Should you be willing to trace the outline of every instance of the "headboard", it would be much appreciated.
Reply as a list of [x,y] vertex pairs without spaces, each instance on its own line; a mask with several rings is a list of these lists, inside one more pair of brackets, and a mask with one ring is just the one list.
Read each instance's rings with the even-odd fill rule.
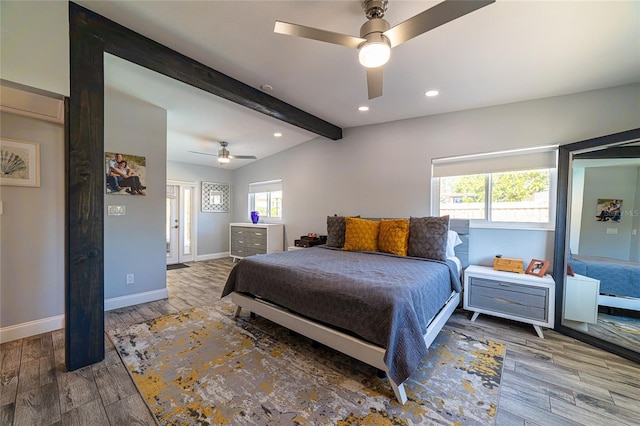
[[449,228],[459,234],[460,238],[463,242],[463,244],[459,245],[455,248],[456,255],[460,260],[464,269],[469,265],[469,248],[470,244],[469,237],[469,219],[450,219]]

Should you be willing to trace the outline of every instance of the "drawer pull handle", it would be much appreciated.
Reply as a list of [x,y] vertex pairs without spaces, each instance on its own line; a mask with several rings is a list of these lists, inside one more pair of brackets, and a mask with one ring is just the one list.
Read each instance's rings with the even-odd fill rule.
[[257,232],[254,234],[257,236],[261,236],[264,234]]
[[503,303],[514,304],[518,305],[519,303],[511,301],[506,299],[500,298],[496,298],[495,300]]

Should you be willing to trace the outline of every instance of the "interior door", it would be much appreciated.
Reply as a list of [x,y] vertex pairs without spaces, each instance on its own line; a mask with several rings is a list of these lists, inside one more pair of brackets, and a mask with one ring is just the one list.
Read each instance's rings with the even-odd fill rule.
[[195,257],[194,251],[195,231],[194,211],[195,189],[195,184],[168,184],[166,188],[166,254],[167,264],[172,264],[193,261]]

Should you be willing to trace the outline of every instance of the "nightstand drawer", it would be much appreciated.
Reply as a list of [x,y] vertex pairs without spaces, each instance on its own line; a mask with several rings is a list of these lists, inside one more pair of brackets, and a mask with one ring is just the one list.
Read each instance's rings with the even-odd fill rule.
[[542,299],[541,303],[534,303],[541,306],[535,306],[526,302],[517,300],[512,294],[495,292],[492,294],[477,294],[472,291],[469,297],[469,306],[472,308],[478,308],[508,314],[519,317],[543,321],[549,320],[546,316],[546,299]]
[[470,277],[469,281],[471,287],[485,287],[493,290],[490,291],[499,291],[501,290],[516,293],[523,293],[515,297],[527,297],[527,295],[535,296],[546,297],[547,292],[546,288],[536,287],[503,281],[490,280],[476,277]]
[[508,314],[520,317],[543,321],[547,321],[546,311],[548,294],[547,289],[534,287],[512,283],[488,280],[475,277],[470,277],[470,284],[468,288],[469,292],[469,306]]

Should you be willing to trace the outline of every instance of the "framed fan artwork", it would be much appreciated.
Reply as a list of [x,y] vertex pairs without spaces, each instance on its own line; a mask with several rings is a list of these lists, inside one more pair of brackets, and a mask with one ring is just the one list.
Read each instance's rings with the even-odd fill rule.
[[2,138],[0,140],[0,185],[31,187],[40,187],[40,155],[38,143]]

